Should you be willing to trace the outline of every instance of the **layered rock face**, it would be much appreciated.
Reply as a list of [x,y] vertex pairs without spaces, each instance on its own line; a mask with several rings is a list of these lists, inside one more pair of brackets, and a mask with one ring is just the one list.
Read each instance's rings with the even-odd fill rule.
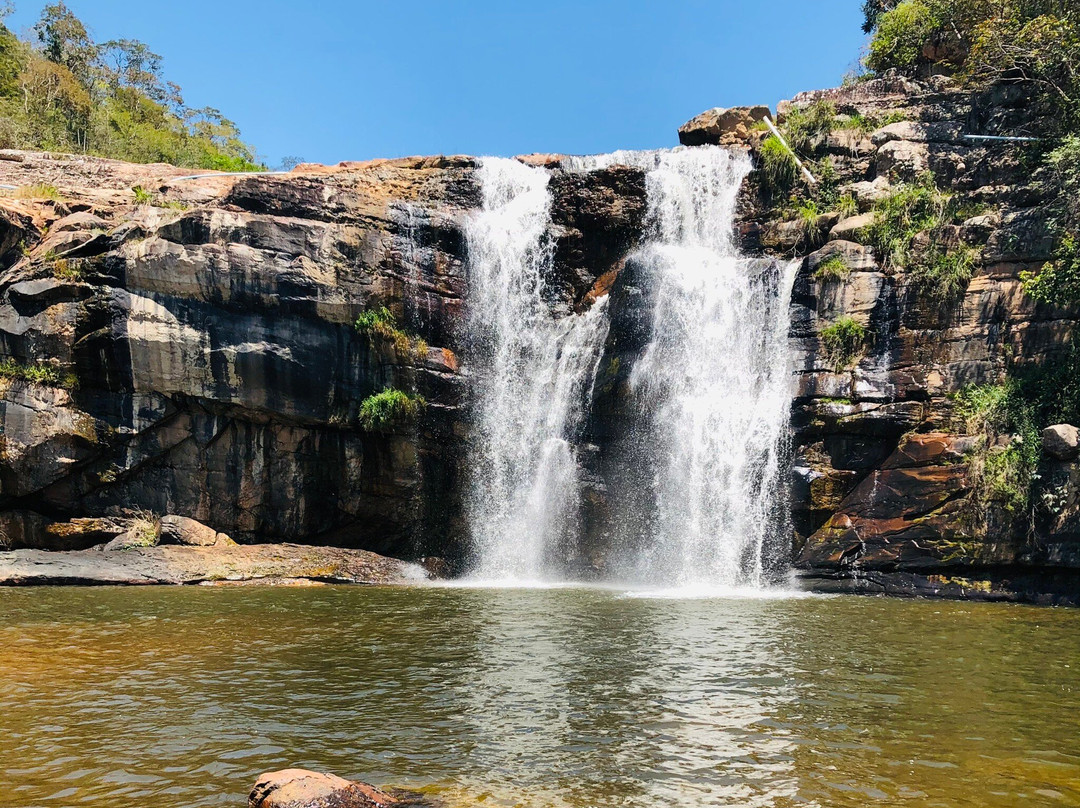
[[[880,120],[901,119],[872,131],[841,130],[820,136],[808,147],[821,166],[827,157],[840,193],[850,195],[858,209],[784,216],[767,196],[760,171],[752,179],[741,227],[745,248],[801,261],[793,294],[792,341],[798,375],[793,411],[795,562],[803,579],[817,588],[1077,602],[1080,580],[1080,518],[1076,460],[1061,452],[1043,451],[1031,497],[1021,514],[980,493],[987,438],[957,418],[956,394],[975,385],[998,384],[1010,375],[1059,362],[1069,348],[1080,312],[1036,303],[1022,291],[1021,272],[1039,270],[1053,255],[1052,223],[1061,202],[1051,188],[1034,178],[1025,144],[966,138],[965,134],[1009,136],[1030,131],[1041,112],[1021,86],[1004,86],[973,95],[939,76],[926,83],[886,78],[843,89],[804,94],[781,106],[780,115],[824,101],[840,114]],[[936,238],[972,250],[973,277],[955,297],[936,295],[901,265],[867,245],[878,201],[927,175],[971,209],[962,222],[942,227]],[[827,349],[822,332],[847,317],[866,329],[857,357],[839,367]],[[1023,440],[1020,435],[996,436],[1002,446]]]
[[[136,166],[104,160],[9,152],[0,163],[0,181],[24,189],[0,202],[0,357],[7,363],[0,386],[0,538],[11,548],[80,549],[110,538],[87,517],[130,517],[132,509],[193,519],[242,543],[300,541],[370,549],[402,556],[453,555],[460,549],[458,489],[467,396],[457,354],[466,286],[463,222],[479,201],[475,159],[460,157],[415,158],[328,167],[302,166],[287,176],[183,177],[186,172],[167,166]],[[639,171],[616,168],[586,176],[554,171],[552,233],[558,277],[552,279],[553,308],[571,312],[629,249],[643,209],[644,186]],[[427,402],[416,422],[374,430],[361,426],[360,403],[387,387],[409,391]],[[360,313],[386,306],[409,341],[358,332],[354,325]]]

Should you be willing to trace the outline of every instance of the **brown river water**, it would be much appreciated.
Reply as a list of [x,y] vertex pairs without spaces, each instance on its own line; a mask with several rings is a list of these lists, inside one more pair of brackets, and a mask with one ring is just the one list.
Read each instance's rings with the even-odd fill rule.
[[0,806],[178,806],[244,806],[249,786],[262,771],[296,765],[432,794],[452,805],[593,807],[624,806],[1080,806],[1080,610],[849,597],[667,598],[596,589],[337,588],[196,588],[0,589]]

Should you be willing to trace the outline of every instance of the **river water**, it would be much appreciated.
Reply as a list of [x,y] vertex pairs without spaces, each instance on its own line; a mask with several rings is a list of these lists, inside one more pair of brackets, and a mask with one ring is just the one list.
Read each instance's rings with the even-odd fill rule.
[[841,597],[669,598],[599,589],[337,588],[0,589],[0,806],[242,806],[254,778],[263,771],[298,765],[429,793],[455,806],[860,806],[1080,806],[1080,613],[1022,606]]

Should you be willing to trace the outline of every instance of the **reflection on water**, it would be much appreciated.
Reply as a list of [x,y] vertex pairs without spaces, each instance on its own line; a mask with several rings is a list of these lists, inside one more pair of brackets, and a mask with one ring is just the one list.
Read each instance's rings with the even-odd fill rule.
[[0,590],[0,806],[243,805],[247,789],[261,771],[296,765],[434,793],[454,804],[553,806],[922,806],[1080,805],[1080,612],[1009,606],[843,598],[670,598],[581,589],[178,589]]

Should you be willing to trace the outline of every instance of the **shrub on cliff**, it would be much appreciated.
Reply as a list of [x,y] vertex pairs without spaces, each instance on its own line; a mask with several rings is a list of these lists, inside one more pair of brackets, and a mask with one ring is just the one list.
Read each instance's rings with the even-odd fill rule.
[[367,431],[383,431],[410,424],[415,420],[426,403],[423,397],[393,388],[389,388],[366,398],[361,404],[359,418],[361,427]]
[[994,503],[1013,516],[1021,515],[1028,507],[1041,450],[1041,441],[1033,406],[1013,378],[1003,384],[968,386],[954,396],[954,427],[967,434],[978,436],[980,440],[968,456],[969,471],[973,492],[972,502],[979,514],[987,504]]
[[932,174],[925,173],[912,183],[905,184],[877,203],[875,220],[868,230],[868,240],[885,264],[907,271],[909,281],[932,298],[941,301],[951,300],[963,292],[971,278],[978,255],[976,251],[961,243],[954,243],[942,237],[947,225],[963,221],[972,211],[951,195],[937,188]]
[[836,372],[841,372],[865,352],[868,336],[866,327],[850,316],[842,316],[821,331],[819,336],[825,360],[831,364]]
[[139,162],[160,162],[220,170],[261,170],[251,147],[242,141],[236,125],[213,108],[192,109],[185,104],[179,86],[164,79],[160,57],[138,40],[124,39],[95,44],[85,26],[63,2],[46,5],[29,41],[22,41],[0,23],[0,148],[24,148],[89,154]]
[[414,336],[399,328],[392,312],[384,306],[361,313],[354,325],[357,331],[371,338],[379,338],[393,345],[399,358],[417,361],[426,357],[429,345],[422,338]]
[[912,75],[935,66],[955,73],[969,82],[1023,81],[1036,86],[1060,110],[1056,121],[1066,129],[1080,123],[1080,5],[1068,0],[904,0],[898,3],[869,0],[866,5],[865,31],[874,32],[865,65],[877,74],[893,68]]

